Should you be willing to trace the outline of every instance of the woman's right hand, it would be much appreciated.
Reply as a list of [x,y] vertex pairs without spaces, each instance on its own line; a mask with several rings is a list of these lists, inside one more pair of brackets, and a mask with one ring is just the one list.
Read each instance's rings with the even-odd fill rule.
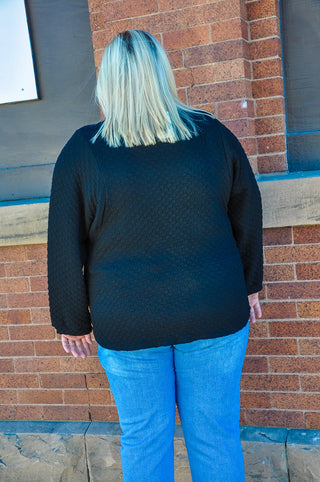
[[92,343],[91,333],[86,335],[79,336],[65,335],[61,335],[61,339],[62,345],[64,349],[67,353],[70,353],[76,358],[80,356],[84,358],[91,354],[90,346]]

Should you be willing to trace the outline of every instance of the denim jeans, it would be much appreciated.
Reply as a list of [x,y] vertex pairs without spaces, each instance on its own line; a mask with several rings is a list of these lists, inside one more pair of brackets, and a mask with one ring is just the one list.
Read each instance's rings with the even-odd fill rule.
[[240,437],[239,417],[240,411],[240,381],[243,362],[247,344],[249,327],[248,323],[243,329],[231,335],[214,339],[196,341],[184,344],[132,351],[113,351],[99,346],[98,354],[101,363],[106,372],[117,407],[122,431],[121,440],[121,456],[124,482],[174,482],[174,451],[173,444],[175,421],[175,403],[178,406],[188,454],[193,482],[244,482],[244,468]]

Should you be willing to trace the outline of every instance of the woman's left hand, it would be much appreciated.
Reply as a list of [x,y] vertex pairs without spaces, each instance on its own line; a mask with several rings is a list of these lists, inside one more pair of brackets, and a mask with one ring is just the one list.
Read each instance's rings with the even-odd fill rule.
[[250,295],[249,294],[248,299],[250,307],[250,322],[253,323],[256,321],[256,318],[261,318],[262,314],[260,305],[259,300],[259,293],[254,293]]
[[61,335],[61,339],[62,345],[64,349],[67,353],[70,353],[76,358],[80,356],[84,358],[91,354],[90,346],[92,342],[91,334],[81,336]]

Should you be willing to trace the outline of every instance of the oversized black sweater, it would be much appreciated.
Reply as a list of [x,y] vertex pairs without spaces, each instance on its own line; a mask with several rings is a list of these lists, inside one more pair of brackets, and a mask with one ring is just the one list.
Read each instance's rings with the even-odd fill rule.
[[85,126],[76,131],[63,149],[57,161],[53,176],[49,216],[48,243],[48,266],[49,294],[52,323],[59,334],[84,335],[93,330],[97,342],[104,347],[117,350],[131,350],[190,342],[198,339],[215,338],[236,332],[247,323],[249,315],[248,295],[262,289],[262,224],[261,201],[257,184],[246,155],[236,137],[216,119],[203,115],[197,115],[199,134],[189,140],[145,146],[110,148],[100,137],[93,145],[90,140],[101,124]]

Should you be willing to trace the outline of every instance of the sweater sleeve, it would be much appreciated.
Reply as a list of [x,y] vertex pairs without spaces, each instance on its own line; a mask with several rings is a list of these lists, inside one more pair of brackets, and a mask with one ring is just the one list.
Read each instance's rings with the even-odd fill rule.
[[228,214],[231,224],[234,237],[239,250],[243,266],[248,295],[262,290],[263,270],[262,225],[262,210],[261,197],[259,189],[248,159],[240,143],[230,130],[221,124],[219,125],[222,130],[222,137],[227,160],[231,166],[232,176],[232,186],[228,206]]
[[87,256],[86,239],[86,232],[84,216],[84,207],[79,170],[79,163],[81,152],[79,145],[79,136],[76,132],[63,149],[56,163],[53,176],[49,212],[48,237],[48,277],[50,309],[52,324],[60,334],[75,335],[83,335],[91,332],[91,326],[86,286],[83,271]]

